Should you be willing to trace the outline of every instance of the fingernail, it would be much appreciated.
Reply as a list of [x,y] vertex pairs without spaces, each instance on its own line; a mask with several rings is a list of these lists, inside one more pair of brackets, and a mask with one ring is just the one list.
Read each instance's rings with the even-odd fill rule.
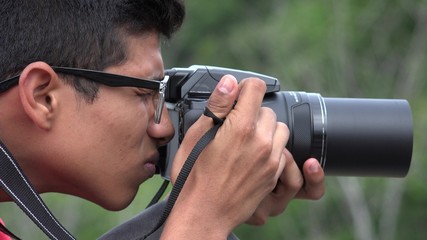
[[222,80],[219,84],[218,89],[221,93],[225,94],[229,94],[233,89],[234,85],[234,81],[236,81],[234,77],[230,75],[225,75]]
[[309,171],[312,173],[316,173],[318,172],[320,167],[318,163],[316,162],[312,163],[309,167]]

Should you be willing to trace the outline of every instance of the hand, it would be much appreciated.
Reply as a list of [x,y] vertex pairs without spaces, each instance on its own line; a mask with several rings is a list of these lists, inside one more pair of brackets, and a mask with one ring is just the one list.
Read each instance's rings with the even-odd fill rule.
[[253,215],[246,223],[253,225],[262,225],[266,223],[269,216],[276,216],[282,213],[286,208],[288,204],[292,199],[296,198],[317,200],[323,196],[325,190],[324,181],[324,172],[317,160],[313,158],[309,159],[304,163],[303,167],[304,177],[303,175],[298,167],[289,151],[285,149],[283,153],[286,159],[286,165],[284,170],[280,177],[276,187],[260,204]]
[[[175,238],[189,236],[201,236],[205,239],[210,238],[225,238],[235,227],[248,219],[265,197],[273,191],[285,166],[285,155],[282,154],[287,141],[289,132],[285,124],[277,122],[275,113],[271,109],[261,107],[262,100],[266,89],[265,82],[253,78],[244,80],[238,86],[235,78],[226,75],[221,81],[209,99],[208,108],[217,116],[226,119],[213,140],[204,150],[197,161],[168,219],[164,234],[173,231]],[[173,182],[174,182],[185,160],[196,143],[205,132],[213,126],[213,122],[211,118],[202,115],[199,120],[189,129],[175,158],[171,176]],[[237,97],[238,101],[233,109],[232,107]],[[174,224],[175,218],[179,225]]]

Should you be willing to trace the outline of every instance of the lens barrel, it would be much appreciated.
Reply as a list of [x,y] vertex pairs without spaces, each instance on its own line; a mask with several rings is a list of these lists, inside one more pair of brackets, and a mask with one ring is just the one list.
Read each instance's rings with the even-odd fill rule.
[[299,167],[302,168],[304,161],[311,157],[317,158],[327,175],[348,176],[404,177],[408,172],[412,156],[413,132],[412,114],[409,104],[406,100],[394,99],[330,98],[323,98],[320,94],[314,93],[282,91],[265,95],[263,105],[272,108],[277,115],[278,120],[287,124],[290,131],[290,136],[286,147],[292,154]]

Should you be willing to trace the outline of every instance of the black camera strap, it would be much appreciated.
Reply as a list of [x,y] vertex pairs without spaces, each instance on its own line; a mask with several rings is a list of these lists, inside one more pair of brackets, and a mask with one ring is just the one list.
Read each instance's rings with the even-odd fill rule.
[[172,189],[164,210],[162,216],[155,227],[147,234],[142,238],[147,239],[150,235],[157,231],[164,223],[168,217],[171,212],[174,205],[194,165],[199,156],[206,146],[212,141],[216,134],[219,128],[223,123],[223,119],[218,118],[215,114],[213,114],[206,106],[203,114],[213,119],[214,125],[211,129],[206,132],[196,144],[190,153],[181,170]]
[[[4,190],[26,214],[50,239],[65,240],[73,240],[75,239],[59,222],[53,215],[47,207],[46,205],[34,189],[18,164],[1,140],[0,141],[0,185]],[[19,239],[12,234],[12,238]]]

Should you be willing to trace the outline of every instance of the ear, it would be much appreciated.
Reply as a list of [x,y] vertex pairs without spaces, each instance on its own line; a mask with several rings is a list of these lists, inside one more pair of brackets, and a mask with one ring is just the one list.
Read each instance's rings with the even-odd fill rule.
[[22,105],[27,115],[39,128],[48,130],[52,127],[52,123],[55,118],[58,106],[58,95],[56,90],[60,85],[58,76],[49,65],[43,62],[35,62],[28,65],[23,71],[20,76],[19,83],[19,93]]

